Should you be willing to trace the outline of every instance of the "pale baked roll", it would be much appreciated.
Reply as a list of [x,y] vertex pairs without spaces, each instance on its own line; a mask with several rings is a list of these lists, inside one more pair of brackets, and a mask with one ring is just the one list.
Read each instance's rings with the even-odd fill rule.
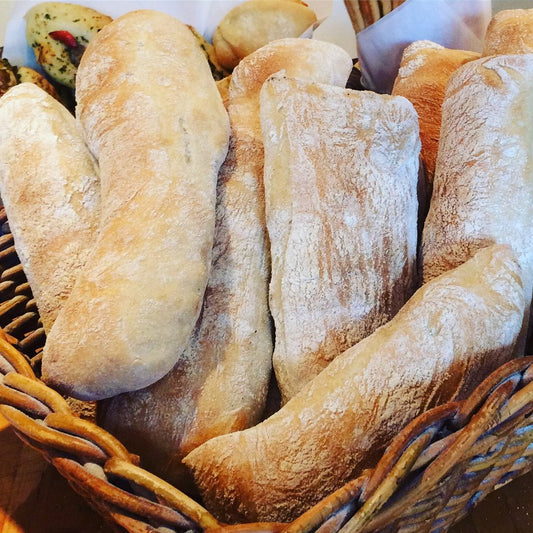
[[213,44],[216,56],[220,64],[225,68],[231,70],[245,57],[272,41],[284,38],[298,38],[318,21],[316,15],[309,6],[300,0],[247,0],[236,6],[227,13],[220,22],[213,35]]
[[46,92],[33,83],[23,83],[13,87],[0,100],[0,194],[7,214],[17,253],[32,290],[45,331],[49,331],[61,307],[68,296],[79,272],[86,262],[92,243],[98,234],[100,198],[100,188],[97,165],[77,129],[75,119],[66,108]]
[[139,10],[119,17],[100,31],[85,51],[77,73],[77,118],[90,148],[100,164],[102,206],[101,227],[90,258],[48,336],[43,355],[43,377],[46,382],[75,397],[96,400],[147,386],[165,375],[175,364],[188,343],[199,314],[209,272],[214,234],[217,173],[227,151],[229,132],[229,121],[207,61],[190,30],[175,18],[157,11]]
[[247,521],[290,521],[349,480],[360,475],[363,469],[375,465],[387,444],[408,422],[432,406],[464,398],[491,372],[512,356],[514,344],[522,324],[524,296],[520,267],[510,248],[504,245],[496,245],[480,251],[468,262],[422,286],[391,321],[339,356],[297,395],[267,420],[250,429],[214,438],[190,453],[183,461],[192,469],[206,507],[220,519],[228,522]]
[[404,98],[347,89],[280,77],[272,77],[265,83],[261,92],[261,119],[265,152],[265,181],[266,215],[272,261],[269,301],[276,331],[273,363],[283,400],[287,401],[320,372],[337,356],[392,318],[412,294],[416,283],[417,229],[417,189],[420,144],[417,115],[412,105]]
[[467,260],[480,248],[493,243],[505,243],[511,245],[522,268],[527,305],[529,305],[533,283],[533,242],[531,238],[531,221],[533,217],[533,191],[531,127],[533,120],[533,54],[487,57],[467,63],[454,73],[450,79],[442,108],[442,126],[431,203],[423,230],[422,251],[423,279],[427,281]]
[[426,40],[414,42],[406,47],[403,53],[398,73],[392,90],[392,94],[406,97],[414,106],[419,116],[420,134],[422,146],[421,155],[424,165],[428,184],[432,185],[438,148],[441,122],[441,109],[447,82],[452,73],[464,64],[480,57],[480,53],[446,48],[439,44]]
[[348,54],[338,46],[321,41],[304,39],[287,39],[272,42],[245,58],[234,71],[229,85],[228,108],[232,127],[230,148],[218,179],[216,230],[212,267],[199,322],[185,351],[171,372],[161,380],[144,390],[119,396],[102,405],[100,422],[132,450],[140,455],[143,463],[168,480],[186,490],[191,490],[187,474],[181,460],[188,452],[212,437],[252,426],[260,421],[265,405],[269,380],[271,375],[273,343],[268,303],[268,286],[270,274],[270,258],[266,236],[263,176],[263,148],[259,115],[259,92],[265,79],[279,70],[307,79],[344,86],[351,70],[352,61]]
[[495,14],[488,25],[484,40],[483,53],[484,56],[509,54],[533,53],[533,9],[513,9],[509,10],[503,10]]

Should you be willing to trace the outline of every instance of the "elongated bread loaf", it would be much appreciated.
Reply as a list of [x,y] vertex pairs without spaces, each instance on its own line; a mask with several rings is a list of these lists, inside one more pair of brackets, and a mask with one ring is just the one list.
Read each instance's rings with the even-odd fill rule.
[[406,47],[403,53],[398,74],[394,83],[392,94],[406,97],[414,106],[419,116],[420,134],[422,145],[421,155],[425,167],[427,180],[430,185],[433,180],[439,140],[441,121],[441,108],[447,83],[450,75],[462,65],[480,57],[480,53],[446,48],[441,45],[430,41],[425,40],[414,42]]
[[172,368],[187,345],[199,314],[210,267],[215,221],[216,177],[227,151],[229,132],[229,121],[206,59],[189,29],[173,17],[155,11],[141,10],[128,13],[107,25],[87,47],[77,73],[77,117],[91,150],[100,161],[102,206],[101,229],[88,262],[48,336],[43,355],[43,379],[57,388],[81,399],[99,399],[144,387],[159,379]]
[[533,54],[487,57],[468,63],[455,72],[450,79],[442,109],[442,129],[431,203],[423,231],[422,252],[423,279],[427,281],[467,260],[481,247],[494,243],[506,243],[512,246],[522,268],[527,305],[529,305],[533,283],[533,242],[531,238],[531,221],[533,217],[533,191],[531,127],[533,120]]
[[533,53],[533,9],[512,9],[508,10],[503,10],[495,14],[489,23],[484,40],[483,53],[484,56],[525,53]]
[[99,182],[97,165],[77,129],[75,119],[62,104],[32,83],[24,83],[14,87],[0,99],[0,192],[7,214],[17,253],[29,282],[46,332],[50,330],[60,308],[68,296],[80,270],[85,263],[93,241],[98,233],[99,211]]
[[259,117],[259,91],[263,82],[270,74],[281,69],[307,79],[344,85],[351,69],[351,60],[348,54],[335,45],[314,40],[289,39],[273,42],[245,58],[233,72],[229,92],[229,111],[232,127],[230,150],[218,178],[216,232],[212,267],[201,316],[190,343],[171,372],[161,380],[144,390],[121,396],[101,404],[100,423],[119,437],[131,450],[140,455],[145,465],[182,489],[190,490],[186,471],[180,459],[191,450],[214,436],[246,428],[259,422],[264,409],[272,364],[272,336],[268,306],[268,285],[270,265],[266,236],[263,179],[263,149]]
[[489,373],[510,358],[523,320],[524,297],[519,265],[509,247],[501,244],[480,251],[469,262],[423,285],[390,322],[338,357],[297,395],[267,420],[251,429],[214,438],[192,452],[183,460],[192,470],[206,506],[223,521],[289,521],[374,463],[390,439],[413,418],[430,407],[452,400],[464,398]]
[[392,318],[412,294],[415,288],[417,243],[417,190],[420,143],[417,116],[412,104],[404,98],[347,89],[273,76],[265,83],[261,92],[261,119],[265,152],[265,182],[266,214],[272,260],[272,270],[269,298],[276,333],[273,363],[283,400],[287,401],[336,357]]

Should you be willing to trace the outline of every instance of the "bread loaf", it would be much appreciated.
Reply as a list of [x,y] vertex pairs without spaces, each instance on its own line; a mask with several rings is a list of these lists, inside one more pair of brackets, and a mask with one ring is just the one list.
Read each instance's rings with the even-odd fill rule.
[[404,98],[346,89],[281,77],[270,77],[261,90],[261,119],[265,152],[265,181],[266,215],[272,261],[269,301],[276,331],[273,363],[283,400],[287,401],[336,357],[392,318],[412,294],[416,285],[418,160],[420,148],[417,116],[411,104]]
[[258,50],[243,60],[235,70],[230,81],[228,101],[232,130],[229,153],[220,171],[217,194],[216,231],[212,267],[201,316],[187,348],[169,374],[153,385],[141,391],[122,395],[101,405],[100,423],[123,441],[130,450],[140,455],[145,465],[166,479],[186,490],[190,489],[187,473],[181,461],[182,457],[197,446],[214,436],[246,428],[259,422],[264,409],[272,364],[272,335],[268,305],[268,285],[270,265],[266,236],[263,178],[263,149],[259,116],[259,92],[264,80],[272,73],[281,70],[307,79],[344,85],[351,69],[351,60],[348,54],[335,45],[315,40],[288,39],[273,42]]
[[533,9],[513,9],[509,10],[503,10],[495,14],[489,23],[484,40],[483,51],[483,56],[529,53],[533,53]]
[[524,297],[519,264],[508,246],[496,245],[479,251],[470,261],[422,286],[391,321],[339,356],[298,394],[267,420],[252,428],[212,439],[190,453],[183,461],[192,469],[206,507],[223,521],[290,521],[350,479],[360,475],[363,468],[373,466],[390,439],[418,414],[435,405],[463,398],[493,370],[510,358],[523,319]]
[[88,262],[56,320],[45,345],[43,357],[43,379],[56,388],[78,398],[96,400],[147,386],[162,377],[172,368],[187,345],[199,314],[210,268],[215,222],[216,177],[227,151],[229,132],[229,121],[205,57],[189,29],[173,17],[156,11],[140,10],[119,17],[101,30],[85,51],[77,73],[77,117],[90,149],[98,157],[101,173],[101,226]]
[[65,107],[34,83],[23,83],[13,87],[0,100],[0,193],[7,214],[17,253],[32,290],[45,331],[50,331],[59,310],[68,296],[76,278],[87,259],[93,241],[98,233],[100,198],[100,188],[97,165],[77,129],[75,120]]
[[423,277],[426,281],[466,261],[480,248],[493,243],[505,243],[511,245],[522,268],[527,305],[529,305],[533,283],[533,242],[531,238],[531,221],[533,217],[533,176],[530,168],[533,151],[531,140],[531,124],[533,120],[533,54],[487,57],[468,63],[455,72],[450,79],[442,109],[442,128],[431,202],[423,231],[422,252]]
[[432,185],[438,148],[441,120],[441,108],[448,79],[455,70],[464,64],[480,57],[480,53],[446,48],[439,44],[427,40],[413,42],[404,49],[399,70],[391,94],[405,96],[414,106],[419,116],[420,134],[422,145],[421,154],[425,169],[428,183]]
[[298,38],[318,21],[313,10],[301,0],[247,0],[237,5],[224,16],[213,35],[213,44],[218,61],[225,68],[231,70],[245,57],[272,41],[284,38]]

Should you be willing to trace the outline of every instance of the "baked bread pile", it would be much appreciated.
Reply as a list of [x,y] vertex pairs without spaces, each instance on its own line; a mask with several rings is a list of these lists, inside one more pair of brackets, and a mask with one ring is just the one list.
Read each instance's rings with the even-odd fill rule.
[[[103,402],[100,423],[120,437],[122,441],[148,458],[150,467],[176,484],[187,487],[179,481],[189,476],[181,460],[190,451],[212,437],[252,426],[262,420],[272,368],[273,334],[270,322],[269,307],[270,250],[265,223],[265,204],[263,182],[263,147],[259,114],[259,92],[264,81],[281,68],[288,74],[334,85],[343,85],[351,69],[351,61],[348,55],[337,46],[316,40],[284,39],[269,44],[244,59],[234,71],[231,79],[228,109],[232,127],[228,154],[219,174],[217,197],[215,239],[211,262],[211,269],[200,318],[187,347],[169,374],[150,387]],[[146,432],[140,448],[137,443],[139,432]]]
[[87,46],[76,73],[76,119],[34,84],[17,85],[0,98],[0,189],[19,255],[30,282],[48,335],[43,354],[43,380],[67,395],[99,402],[98,422],[113,433],[152,471],[189,493],[197,495],[212,513],[225,522],[290,521],[376,461],[391,438],[416,416],[435,405],[465,398],[493,369],[524,352],[533,284],[533,250],[529,237],[533,216],[533,177],[530,169],[533,108],[533,56],[519,44],[510,42],[512,33],[495,18],[487,34],[488,57],[450,49],[425,41],[407,47],[392,96],[345,89],[353,62],[346,52],[331,43],[290,37],[277,39],[244,54],[228,79],[216,84],[207,58],[189,28],[171,16],[147,9],[126,14],[104,26]]

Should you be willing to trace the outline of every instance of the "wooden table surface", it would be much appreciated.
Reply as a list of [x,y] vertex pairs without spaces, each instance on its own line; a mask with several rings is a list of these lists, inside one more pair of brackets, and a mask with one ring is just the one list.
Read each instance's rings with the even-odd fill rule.
[[[13,432],[5,420],[0,417],[0,533],[111,533],[111,528],[70,487],[64,478],[59,475],[54,467],[45,462],[40,454],[22,442]],[[510,484],[488,496],[471,515],[453,528],[452,533],[533,533],[533,472],[514,481]]]

